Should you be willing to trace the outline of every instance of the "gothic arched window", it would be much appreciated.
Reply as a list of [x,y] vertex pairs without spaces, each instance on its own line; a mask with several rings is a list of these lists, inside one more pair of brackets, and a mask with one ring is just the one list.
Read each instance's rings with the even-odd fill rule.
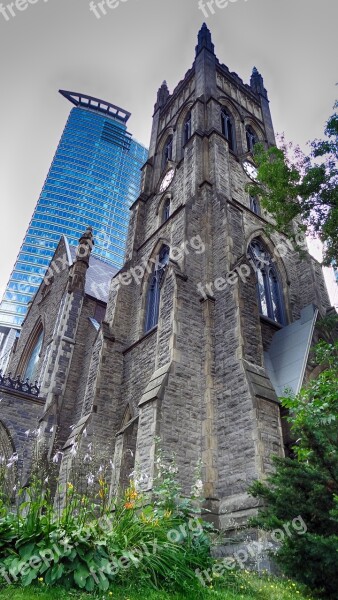
[[169,218],[170,214],[170,198],[167,198],[164,203],[163,205],[162,212],[162,221],[160,222],[164,223]]
[[190,138],[191,137],[192,129],[192,117],[191,112],[189,112],[186,118],[184,123],[183,136],[183,144],[186,144]]
[[255,239],[251,243],[248,250],[250,256],[255,266],[257,281],[257,293],[260,313],[265,316],[283,325],[286,323],[285,315],[285,311],[282,292],[278,274],[271,256],[264,246],[259,240]]
[[235,148],[234,128],[233,123],[233,119],[225,109],[222,109],[221,114],[222,132],[228,141],[229,147],[233,152]]
[[167,140],[165,144],[163,149],[162,162],[162,169],[166,168],[167,163],[172,160],[173,152],[173,137],[174,136],[170,135]]
[[34,338],[23,375],[23,380],[28,379],[32,383],[34,383],[36,379],[38,366],[43,340],[43,330],[41,326],[34,337]]
[[169,253],[170,251],[168,246],[162,246],[162,247],[159,253],[156,257],[156,261],[150,278],[147,297],[145,328],[145,332],[149,331],[158,324],[161,287],[167,265],[169,261]]
[[250,196],[250,208],[255,214],[260,215],[260,205],[257,197],[255,196]]
[[252,152],[255,144],[259,141],[255,132],[251,126],[247,126],[246,129],[247,150],[248,152]]

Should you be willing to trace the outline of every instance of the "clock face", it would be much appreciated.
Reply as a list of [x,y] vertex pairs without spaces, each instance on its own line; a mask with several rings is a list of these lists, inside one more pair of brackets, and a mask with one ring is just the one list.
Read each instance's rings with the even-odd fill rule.
[[257,169],[251,162],[247,161],[243,162],[243,167],[247,175],[254,181],[258,180],[257,179]]
[[170,168],[163,178],[160,187],[160,193],[164,192],[169,186],[172,181],[173,178],[175,173],[175,170],[172,168],[171,170]]

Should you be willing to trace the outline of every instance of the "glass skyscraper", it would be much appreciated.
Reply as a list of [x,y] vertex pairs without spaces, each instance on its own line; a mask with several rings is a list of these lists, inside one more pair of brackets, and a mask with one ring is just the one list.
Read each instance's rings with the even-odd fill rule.
[[95,242],[93,254],[118,268],[123,262],[129,215],[129,208],[138,196],[141,176],[140,168],[146,160],[148,152],[146,148],[132,139],[126,124],[130,116],[128,112],[112,104],[86,95],[59,90],[61,94],[75,106],[71,111],[12,273],[0,306],[0,333],[8,335],[9,330],[19,329],[27,311],[27,305],[39,287],[61,235],[66,235],[71,245],[77,245],[80,236],[88,225],[93,226]]

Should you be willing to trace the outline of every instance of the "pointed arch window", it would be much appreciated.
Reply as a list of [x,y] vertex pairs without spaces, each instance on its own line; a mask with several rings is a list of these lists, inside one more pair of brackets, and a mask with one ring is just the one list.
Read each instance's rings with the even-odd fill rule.
[[259,215],[261,214],[260,210],[260,206],[258,198],[255,196],[250,196],[250,208],[255,214]]
[[222,132],[228,141],[229,147],[233,152],[235,148],[235,142],[234,129],[233,120],[229,113],[224,109],[222,109],[221,114]]
[[28,379],[31,383],[35,382],[37,376],[37,372],[43,340],[43,330],[41,326],[36,335],[35,335],[31,350],[27,361],[23,376],[24,380]]
[[162,212],[162,220],[161,222],[163,223],[167,221],[170,215],[170,198],[166,198],[163,205]]
[[173,156],[173,137],[174,136],[170,135],[167,140],[165,144],[163,149],[162,162],[162,169],[164,169],[169,161],[171,161]]
[[246,127],[247,152],[252,152],[255,144],[259,141],[256,134],[252,127],[250,125]]
[[249,255],[255,266],[257,281],[257,294],[260,313],[280,324],[285,325],[286,323],[285,310],[279,277],[271,256],[262,243],[257,239],[252,241],[249,247]]
[[162,246],[160,252],[156,258],[156,261],[150,279],[148,290],[146,311],[145,332],[147,332],[157,325],[159,316],[159,311],[161,288],[166,268],[169,261],[169,253],[170,251],[168,246]]
[[192,117],[191,112],[189,112],[186,118],[184,123],[183,136],[183,144],[186,144],[190,138],[192,133]]

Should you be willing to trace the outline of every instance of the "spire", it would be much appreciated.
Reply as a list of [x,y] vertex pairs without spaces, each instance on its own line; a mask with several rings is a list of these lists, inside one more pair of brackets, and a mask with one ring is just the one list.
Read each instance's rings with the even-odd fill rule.
[[164,106],[170,94],[169,95],[169,91],[166,80],[165,82],[164,80],[163,82],[157,93],[157,101],[155,107],[156,108]]
[[250,83],[251,88],[257,93],[260,94],[266,98],[267,98],[267,92],[264,86],[263,78],[255,66],[254,65],[252,72]]
[[79,239],[79,244],[76,250],[76,257],[70,270],[68,288],[69,294],[77,290],[84,292],[86,277],[86,273],[89,266],[89,261],[94,243],[93,235],[91,226],[88,226],[86,230]]
[[94,243],[93,234],[92,232],[93,230],[91,226],[88,226],[83,234],[79,240],[79,244],[76,251],[76,262],[81,261],[85,262],[89,265],[89,260],[90,256]]
[[204,22],[198,34],[198,43],[196,47],[196,57],[202,49],[206,49],[213,53],[214,53],[214,45],[212,42],[211,33],[206,24]]

